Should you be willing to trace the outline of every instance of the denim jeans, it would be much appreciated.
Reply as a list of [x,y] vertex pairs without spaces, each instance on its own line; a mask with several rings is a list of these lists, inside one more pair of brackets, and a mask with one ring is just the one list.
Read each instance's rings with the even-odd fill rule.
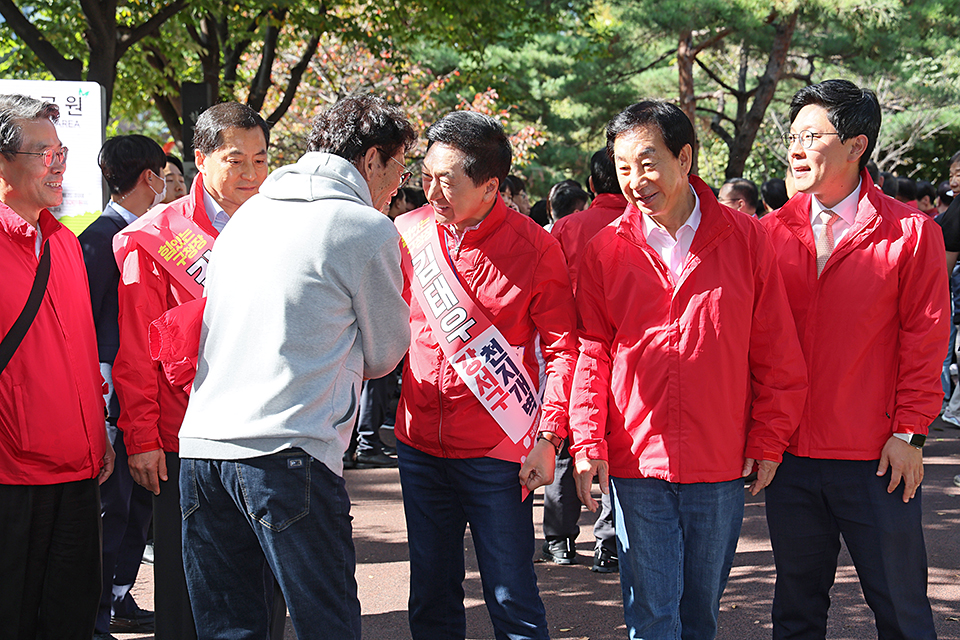
[[356,557],[352,540],[350,505],[343,479],[300,449],[289,449],[275,454],[242,460],[226,461],[182,459],[180,480],[183,517],[183,560],[199,639],[266,639],[270,606],[264,584],[264,563],[268,563],[281,587],[298,638],[360,639],[360,609],[355,578]]
[[463,542],[466,524],[470,524],[480,572],[484,598],[498,640],[547,639],[548,635],[544,608],[540,598],[532,560],[535,546],[532,516],[532,496],[521,502],[521,489],[518,478],[520,465],[492,458],[450,459],[434,457],[398,442],[398,455],[410,558],[409,623],[414,640],[464,640],[466,633],[463,582],[465,575]]
[[727,482],[681,484],[650,478],[611,478],[611,487],[616,513],[616,527],[624,612],[629,638],[648,640],[714,640],[716,633],[720,598],[725,587],[738,541],[744,510],[744,485],[742,479]]

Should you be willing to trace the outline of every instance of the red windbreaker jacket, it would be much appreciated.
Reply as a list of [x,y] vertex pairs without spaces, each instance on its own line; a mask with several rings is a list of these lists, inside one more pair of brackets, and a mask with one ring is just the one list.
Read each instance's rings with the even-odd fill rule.
[[576,291],[580,255],[587,244],[600,230],[622,215],[628,205],[626,198],[621,194],[600,193],[595,198],[588,209],[561,218],[551,229],[551,233],[560,243],[567,262],[573,290]]
[[[524,362],[534,384],[540,379],[534,343],[538,334],[547,374],[539,429],[563,433],[567,432],[567,407],[576,354],[576,314],[566,266],[559,244],[531,219],[507,208],[498,196],[495,206],[478,227],[465,233],[458,251],[449,257],[465,288],[471,291],[488,316],[511,345],[524,348]],[[405,283],[404,297],[411,306],[412,344],[405,363],[395,434],[400,441],[432,456],[448,458],[482,458],[506,436],[446,360],[418,304]]]
[[[124,443],[129,455],[160,449],[169,452],[179,452],[178,434],[186,409],[189,394],[168,382],[160,363],[151,360],[148,336],[149,325],[168,310],[194,298],[162,267],[132,242],[115,254],[121,273],[119,292],[119,312],[120,346],[112,372],[115,387],[119,396],[121,408],[118,426],[124,433]],[[168,205],[202,228],[215,239],[219,235],[212,225],[204,208],[202,176],[198,174],[189,194]]]
[[948,342],[950,310],[942,233],[936,221],[876,190],[868,173],[863,170],[858,210],[854,225],[840,240],[818,280],[816,269],[816,248],[810,220],[810,195],[796,194],[785,206],[762,219],[775,248],[809,372],[810,391],[797,432],[793,434],[788,451],[799,456],[827,459],[876,460],[893,432],[927,433],[928,426],[937,415],[944,397],[939,377]]
[[614,477],[649,477],[681,483],[730,481],[741,476],[745,457],[779,462],[800,417],[806,392],[805,366],[771,243],[756,219],[720,205],[704,182],[692,175],[690,181],[700,199],[701,221],[678,282],[656,252],[647,244],[639,212],[632,205],[616,225],[605,227],[589,243],[581,260],[577,296],[581,346],[571,399],[571,423],[576,459],[606,459]]
[[[36,316],[19,347],[0,376],[0,484],[21,485],[45,485],[91,479],[99,473],[106,446],[104,399],[86,272],[78,239],[44,209],[39,220],[42,237],[50,243],[50,273],[46,291]],[[4,280],[0,300],[0,336],[6,335],[26,303],[38,266],[35,250],[36,229],[8,207],[0,203],[0,271]]]

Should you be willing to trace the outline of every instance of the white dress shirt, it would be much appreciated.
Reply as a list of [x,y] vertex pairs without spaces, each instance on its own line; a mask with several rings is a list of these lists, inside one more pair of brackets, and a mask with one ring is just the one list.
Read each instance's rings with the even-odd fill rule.
[[660,256],[671,272],[675,279],[679,279],[680,274],[686,261],[692,242],[701,220],[700,200],[695,191],[690,187],[695,199],[695,206],[687,221],[677,230],[675,238],[664,228],[657,223],[647,214],[641,214],[643,227],[647,242]]
[[212,197],[205,188],[203,188],[204,198],[204,206],[209,219],[212,225],[218,233],[222,232],[224,228],[229,221],[230,217],[219,204]]
[[811,197],[811,209],[810,213],[811,223],[815,241],[819,240],[820,234],[824,225],[819,216],[822,211],[830,209],[840,217],[833,223],[834,247],[839,246],[841,240],[848,230],[853,227],[858,209],[860,189],[862,185],[860,180],[855,190],[834,207],[830,208],[824,206],[815,195]]
[[138,219],[138,216],[134,214],[115,201],[108,202],[108,206],[113,208],[123,219],[128,225],[132,223]]

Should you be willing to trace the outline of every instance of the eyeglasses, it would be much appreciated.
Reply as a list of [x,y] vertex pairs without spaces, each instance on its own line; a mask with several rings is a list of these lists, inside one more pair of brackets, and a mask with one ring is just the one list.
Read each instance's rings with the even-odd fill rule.
[[59,150],[48,149],[42,152],[34,152],[14,151],[10,153],[21,155],[37,156],[41,157],[45,167],[50,167],[53,163],[53,159],[56,158],[59,163],[64,164],[66,161],[68,153],[68,148],[64,146],[59,148]]
[[826,135],[834,135],[838,136],[841,134],[834,132],[812,132],[808,130],[804,130],[797,134],[791,133],[782,134],[781,139],[787,148],[791,148],[796,141],[799,140],[803,148],[811,148],[814,140]]
[[400,175],[400,183],[398,188],[402,188],[412,176],[412,172],[406,169],[405,165],[401,163],[391,156],[390,159],[392,160],[402,168],[402,171]]

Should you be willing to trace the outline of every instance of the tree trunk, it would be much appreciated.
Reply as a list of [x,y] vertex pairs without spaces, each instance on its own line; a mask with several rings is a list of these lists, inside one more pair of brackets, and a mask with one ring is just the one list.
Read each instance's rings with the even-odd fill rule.
[[[694,59],[697,52],[693,45],[693,33],[689,30],[684,30],[680,35],[677,52],[677,59],[679,82],[679,107],[688,117],[695,128],[696,98],[693,75]],[[694,144],[693,155],[690,174],[698,174],[698,144]]]
[[742,118],[738,116],[735,136],[730,147],[730,152],[725,174],[727,178],[741,177],[748,157],[750,153],[766,111],[775,93],[777,85],[781,78],[785,61],[791,45],[799,14],[799,8],[784,19],[774,23],[775,35],[764,73],[759,80],[751,107]]

